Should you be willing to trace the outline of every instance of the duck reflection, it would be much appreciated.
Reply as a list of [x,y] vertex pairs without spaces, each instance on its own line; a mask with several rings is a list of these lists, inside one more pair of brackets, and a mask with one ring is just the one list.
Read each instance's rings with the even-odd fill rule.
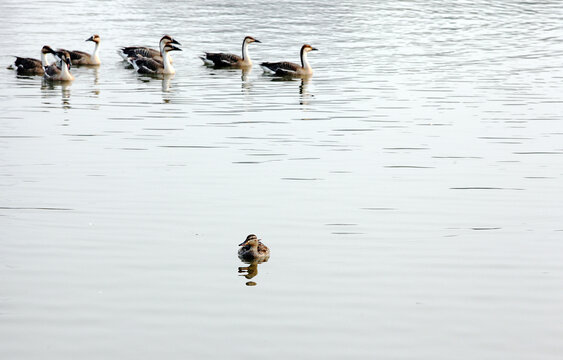
[[[241,247],[238,252],[238,258],[249,265],[247,266],[239,267],[238,272],[247,279],[251,279],[258,275],[258,264],[269,261],[270,251],[267,246],[262,243],[253,233],[247,236],[246,240],[239,244]],[[254,286],[257,284],[253,281],[249,281],[245,283],[248,286]]]

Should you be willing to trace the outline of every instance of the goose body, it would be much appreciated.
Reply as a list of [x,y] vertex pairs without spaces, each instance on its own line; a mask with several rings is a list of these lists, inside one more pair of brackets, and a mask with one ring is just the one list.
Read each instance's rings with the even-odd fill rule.
[[308,61],[307,56],[308,52],[312,51],[316,51],[317,49],[308,44],[304,44],[300,51],[301,65],[294,63],[285,61],[279,62],[264,62],[260,64],[264,71],[264,72],[272,74],[278,76],[298,76],[296,77],[310,76],[313,74],[313,70],[310,65]]
[[205,55],[200,57],[205,64],[217,67],[243,68],[252,66],[252,62],[248,53],[248,44],[255,42],[260,43],[260,41],[250,36],[246,36],[243,41],[242,46],[242,57],[234,54],[226,53],[212,53],[206,52]]
[[182,50],[171,44],[165,45],[161,54],[163,61],[159,61],[155,59],[147,58],[142,56],[138,56],[133,58],[129,58],[129,60],[137,72],[141,74],[157,75],[161,74],[166,75],[170,75],[175,73],[175,70],[170,61],[170,57],[168,53],[171,51],[180,51]]
[[[129,59],[133,58],[142,57],[157,60],[162,62],[163,59],[161,54],[163,50],[165,45],[172,44],[181,45],[180,43],[168,35],[164,35],[159,42],[159,50],[152,49],[147,47],[135,46],[124,47],[118,50],[118,54],[125,60],[129,62]],[[171,63],[173,62],[171,58],[169,58]]]
[[44,68],[50,65],[49,64],[47,58],[47,54],[55,52],[48,46],[46,45],[42,47],[40,60],[32,58],[16,57],[16,59],[10,67],[16,70],[18,75],[44,75]]
[[57,62],[56,62],[45,68],[44,79],[52,81],[70,81],[74,80],[74,76],[70,73],[71,61],[71,57],[69,53],[64,51],[57,51],[54,55],[58,58]]
[[93,35],[84,41],[91,41],[95,43],[95,47],[92,54],[85,52],[76,50],[70,51],[63,49],[58,49],[58,51],[65,51],[69,53],[71,62],[74,65],[100,65],[101,63],[99,56],[100,39],[99,35]]
[[270,256],[270,251],[267,246],[260,242],[256,235],[251,234],[247,236],[245,241],[238,245],[242,247],[238,251],[238,257],[242,260],[248,262],[264,262],[268,260]]

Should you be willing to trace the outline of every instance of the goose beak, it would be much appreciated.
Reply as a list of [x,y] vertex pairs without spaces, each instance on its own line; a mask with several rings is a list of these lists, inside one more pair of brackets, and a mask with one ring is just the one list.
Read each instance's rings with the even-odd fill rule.
[[180,46],[181,46],[181,42],[180,44],[177,40],[173,39],[171,42],[171,44],[176,44]]
[[311,51],[318,51],[318,49],[313,47],[312,46]]
[[179,48],[174,46],[171,46],[171,49],[168,51],[181,51],[183,50]]
[[93,36],[91,36],[91,37],[85,40],[86,41],[94,41],[93,38]]
[[255,38],[254,42],[259,43],[260,43],[262,42],[258,40],[256,39]]

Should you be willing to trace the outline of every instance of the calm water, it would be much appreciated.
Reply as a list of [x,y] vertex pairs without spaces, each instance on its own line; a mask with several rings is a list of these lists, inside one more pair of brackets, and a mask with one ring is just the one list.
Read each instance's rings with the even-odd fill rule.
[[[0,358],[5,359],[302,359],[561,359],[563,348],[563,7],[561,1],[291,1],[285,2],[165,1],[2,1],[0,17],[0,313]],[[100,68],[72,68],[76,79],[71,85],[46,84],[38,77],[19,77],[6,67],[16,55],[37,57],[42,44],[92,51],[92,43],[83,41],[95,32],[102,37]],[[274,81],[255,66],[251,73],[205,68],[197,57],[203,51],[239,52],[243,36],[253,35],[264,43],[249,46],[254,61],[297,60],[300,46],[306,41],[321,50],[308,56],[316,74],[310,81]],[[182,42],[184,52],[173,53],[177,74],[169,79],[144,78],[125,68],[115,51],[120,45],[155,45],[164,32]],[[272,250],[271,261],[258,265],[258,275],[248,280],[238,273],[237,245],[250,233],[257,233]]]

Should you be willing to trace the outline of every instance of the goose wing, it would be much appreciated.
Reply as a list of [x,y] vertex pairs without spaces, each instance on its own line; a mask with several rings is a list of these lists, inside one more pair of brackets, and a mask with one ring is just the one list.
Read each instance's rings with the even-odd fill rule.
[[290,75],[295,74],[299,70],[300,66],[294,63],[290,62],[264,62],[259,65],[269,71],[278,75]]
[[215,66],[229,66],[236,65],[239,61],[243,61],[241,57],[233,54],[223,53],[205,53],[205,58],[208,60],[213,62]]
[[157,50],[151,48],[143,47],[123,47],[125,48],[121,48],[121,52],[125,55],[126,58],[130,57],[134,57],[141,56],[147,58],[161,58],[160,52]]
[[57,67],[56,64],[52,64],[46,67],[45,68],[44,73],[44,77],[48,79],[58,75],[61,71],[60,68]]
[[42,75],[44,72],[42,64],[40,60],[29,58],[16,57],[14,64],[16,70],[18,74],[27,75],[33,74]]
[[91,55],[87,53],[82,51],[71,51],[64,49],[57,49],[57,51],[64,52],[68,52],[70,55],[71,63],[74,64],[84,59],[89,59]]
[[163,68],[162,62],[156,60],[142,57],[139,57],[132,59],[133,66],[134,66],[138,73],[145,74],[157,74],[159,70]]
[[36,59],[30,58],[28,58],[16,57],[14,64],[16,68],[20,68],[29,69],[37,67],[37,66],[42,67],[41,61]]

